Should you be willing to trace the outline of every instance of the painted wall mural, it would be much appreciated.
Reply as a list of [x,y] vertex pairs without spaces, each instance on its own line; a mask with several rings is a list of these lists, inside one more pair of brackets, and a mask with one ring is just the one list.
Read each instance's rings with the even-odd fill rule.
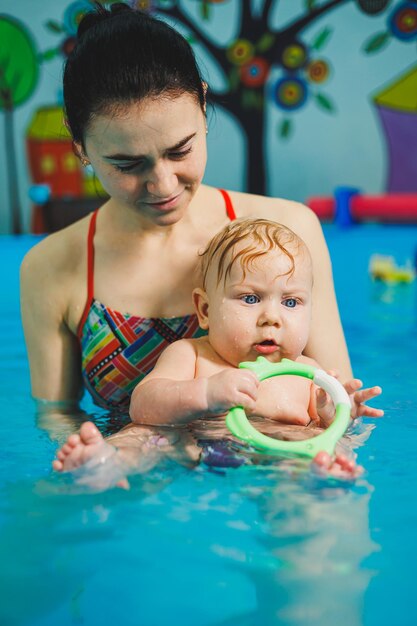
[[[71,51],[76,41],[75,36],[79,20],[86,11],[91,10],[91,3],[86,0],[72,3],[65,10],[62,24],[52,20],[47,21],[46,28],[60,35],[61,40],[57,46],[42,52],[38,48],[27,26],[11,16],[0,14],[0,110],[4,116],[6,165],[8,172],[9,201],[12,220],[12,233],[17,234],[22,232],[21,202],[15,144],[14,115],[16,108],[30,99],[36,90],[42,65],[59,55],[66,58]],[[92,174],[82,168],[73,153],[71,138],[63,123],[63,108],[57,102],[35,110],[27,131],[26,138],[27,157],[33,183],[40,186],[34,192],[34,198],[40,205],[64,198],[78,200],[99,196],[102,192],[102,188]],[[32,228],[36,233],[46,230],[42,214],[35,204]]]
[[[372,55],[385,54],[391,42],[398,41],[414,47],[417,41],[417,1],[391,0],[299,0],[299,13],[282,25],[272,19],[282,0],[244,1],[238,3],[234,36],[225,43],[219,43],[210,34],[210,23],[237,0],[193,0],[194,14],[179,0],[125,0],[129,4],[180,25],[191,43],[204,52],[222,72],[226,88],[221,91],[211,88],[209,95],[212,101],[227,112],[237,124],[243,137],[246,151],[245,171],[246,190],[256,193],[268,193],[265,157],[266,136],[273,134],[280,145],[291,142],[303,111],[315,106],[325,114],[338,115],[338,95],[333,93],[330,78],[339,71],[327,50],[334,33],[330,16],[344,6],[350,5],[358,11],[358,18],[384,16],[384,28],[372,28],[373,21],[369,19],[369,33],[362,43],[363,63]],[[4,116],[6,162],[12,230],[16,233],[22,230],[14,129],[14,115],[17,107],[34,97],[40,76],[49,62],[66,58],[74,46],[79,19],[93,6],[91,0],[77,0],[64,5],[61,18],[46,18],[44,29],[56,39],[56,44],[43,49],[35,41],[27,25],[10,15],[0,15],[0,113]],[[62,122],[62,105],[58,95],[56,101],[35,108],[27,129],[26,142],[29,169],[33,182],[50,190],[42,202],[85,202],[85,211],[91,210],[90,200],[101,196],[102,190],[91,172],[82,169],[72,153],[71,139]],[[387,152],[386,191],[417,192],[417,154],[410,154],[410,142],[417,141],[417,64],[407,68],[399,75],[390,76],[372,96],[371,105],[377,110]],[[266,119],[270,107],[276,112],[274,126]],[[35,219],[35,230],[41,231],[46,225]],[[313,37],[308,30],[315,25]]]
[[[410,146],[417,147],[417,64],[399,77],[396,77],[374,97],[374,102],[377,108],[387,145],[389,165],[387,175],[386,191],[393,193],[412,192],[417,190],[417,149],[410,150]],[[387,21],[387,29],[372,36],[366,44],[365,49],[368,53],[376,52],[386,47],[389,42],[393,39],[416,44],[417,38],[417,2],[399,2],[390,14]]]
[[374,100],[385,136],[388,150],[388,166],[386,190],[391,193],[417,192],[417,65],[402,76],[391,83],[375,96]]
[[[267,192],[264,142],[265,134],[265,111],[268,99],[283,112],[277,131],[281,139],[290,138],[294,123],[292,114],[313,102],[325,112],[332,113],[336,107],[330,95],[323,89],[331,71],[330,61],[324,57],[325,46],[332,33],[332,29],[326,25],[310,45],[302,38],[311,25],[343,5],[354,3],[359,11],[370,16],[375,16],[388,10],[391,0],[331,0],[319,3],[315,0],[305,0],[303,12],[282,29],[271,29],[270,24],[272,11],[277,4],[277,0],[265,0],[261,13],[256,12],[250,2],[242,2],[238,35],[227,47],[222,48],[209,38],[203,28],[203,21],[209,19],[215,5],[217,10],[221,10],[220,5],[229,0],[204,0],[201,9],[202,23],[198,24],[191,21],[181,8],[178,2],[166,0],[138,0],[130,3],[153,12],[171,16],[187,27],[193,40],[201,43],[221,67],[228,78],[228,89],[226,93],[210,93],[212,100],[225,108],[239,121],[241,130],[246,137],[248,191],[263,194]],[[373,34],[364,44],[363,50],[367,54],[377,53],[387,46],[392,38],[414,43],[417,39],[417,2],[400,1],[388,12],[386,30]],[[388,190],[417,191],[417,163],[407,162],[407,168],[402,167],[406,157],[400,158],[400,141],[392,138],[392,131],[396,129],[394,122],[388,123],[387,114],[382,119],[389,151]],[[408,79],[402,87],[407,99],[413,99],[412,84]],[[281,68],[283,74],[271,84],[270,75],[273,68]]]
[[29,31],[24,24],[10,16],[0,15],[0,109],[4,118],[6,167],[10,209],[12,220],[12,232],[16,234],[21,232],[21,213],[15,138],[14,125],[14,118],[15,110],[32,96],[38,83],[39,73],[36,45]]

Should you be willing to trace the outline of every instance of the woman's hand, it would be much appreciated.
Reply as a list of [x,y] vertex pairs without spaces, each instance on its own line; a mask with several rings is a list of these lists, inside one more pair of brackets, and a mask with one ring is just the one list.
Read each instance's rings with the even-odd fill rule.
[[207,405],[209,413],[216,415],[222,414],[236,406],[241,406],[248,411],[254,411],[258,394],[258,388],[260,383],[255,373],[249,370],[233,369],[226,369],[207,379],[206,395],[207,399]]

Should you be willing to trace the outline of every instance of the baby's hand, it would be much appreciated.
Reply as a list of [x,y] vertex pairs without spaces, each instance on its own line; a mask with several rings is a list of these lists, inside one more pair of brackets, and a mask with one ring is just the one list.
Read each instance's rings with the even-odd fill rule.
[[[381,394],[382,390],[378,385],[371,388],[360,389],[363,384],[361,380],[357,379],[351,379],[343,385],[350,398],[351,404],[351,418],[354,419],[362,416],[374,418],[381,417],[385,414],[382,410],[370,407],[363,403]],[[333,420],[335,415],[335,408],[328,394],[322,389],[317,390],[317,412],[320,419],[320,426],[327,428]]]
[[251,370],[230,369],[226,369],[208,378],[207,387],[207,402],[209,412],[215,415],[222,414],[236,406],[241,406],[247,410],[253,411],[255,407],[258,394],[259,381],[256,375]]
[[352,408],[351,411],[351,418],[354,419],[362,416],[374,418],[381,417],[384,415],[384,410],[373,408],[366,405],[364,403],[369,400],[380,395],[382,391],[381,387],[377,386],[369,388],[361,389],[363,384],[361,380],[357,379],[352,379],[344,385],[345,389],[350,396]]

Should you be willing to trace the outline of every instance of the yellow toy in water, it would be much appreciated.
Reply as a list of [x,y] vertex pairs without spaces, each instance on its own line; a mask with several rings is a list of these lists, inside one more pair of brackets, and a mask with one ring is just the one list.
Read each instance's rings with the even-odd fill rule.
[[401,267],[397,265],[393,257],[375,254],[371,257],[369,265],[369,271],[373,279],[383,281],[390,284],[405,283],[409,283],[413,282],[416,276],[416,273],[409,263]]

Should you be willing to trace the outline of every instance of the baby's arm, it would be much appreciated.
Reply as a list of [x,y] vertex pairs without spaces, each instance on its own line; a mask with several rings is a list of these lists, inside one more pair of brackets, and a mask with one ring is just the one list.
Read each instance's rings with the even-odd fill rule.
[[130,410],[130,416],[133,422],[149,424],[184,424],[201,417],[219,415],[238,404],[250,409],[254,408],[257,392],[258,380],[253,372],[234,369],[226,369],[210,377],[195,378],[197,354],[193,340],[180,340],[170,345],[162,354],[153,370],[135,389],[132,395]]
[[130,405],[130,416],[133,422],[149,424],[185,423],[191,420],[193,415],[197,416],[203,412],[205,407],[205,380],[194,378],[197,354],[193,344],[187,340],[180,340],[171,344],[161,355],[151,373],[146,376],[137,386],[133,392]]

